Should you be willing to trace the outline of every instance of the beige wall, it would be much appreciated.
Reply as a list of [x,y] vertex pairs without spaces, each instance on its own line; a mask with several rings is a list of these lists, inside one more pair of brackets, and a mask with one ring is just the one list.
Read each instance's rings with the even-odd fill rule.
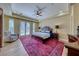
[[39,30],[39,22],[35,22],[35,31],[38,32]]
[[60,34],[61,39],[62,38],[65,38],[66,36],[66,34],[70,33],[70,15],[68,14],[66,15],[60,16],[49,19],[41,21],[40,23],[40,27],[47,26],[51,27],[52,29],[53,27],[54,32],[56,32],[55,25],[59,25],[60,28],[56,31]]
[[79,4],[76,4],[74,7],[74,33],[76,36],[77,32],[77,26],[79,26]]
[[73,35],[77,35],[77,26],[79,26],[79,4],[75,4],[71,6],[70,9],[70,20],[69,18],[70,22],[70,33]]
[[69,15],[68,14],[66,15],[62,15],[64,16],[57,17],[50,19],[44,20],[40,22],[40,27],[47,26],[51,27],[51,29],[52,27],[55,33],[56,29],[55,31],[55,25],[59,25],[60,28],[59,28],[58,32],[65,33],[69,33]]
[[20,20],[15,18],[14,21],[14,31],[15,33],[19,33],[21,31],[19,30],[20,28],[19,29],[20,24]]
[[8,31],[9,25],[9,17],[8,16],[4,16],[4,31]]

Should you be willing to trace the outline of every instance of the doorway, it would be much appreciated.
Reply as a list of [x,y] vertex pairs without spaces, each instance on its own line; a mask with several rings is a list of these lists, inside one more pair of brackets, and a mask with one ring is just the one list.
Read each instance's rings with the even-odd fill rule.
[[30,23],[25,21],[21,21],[20,24],[20,36],[25,35],[30,35]]

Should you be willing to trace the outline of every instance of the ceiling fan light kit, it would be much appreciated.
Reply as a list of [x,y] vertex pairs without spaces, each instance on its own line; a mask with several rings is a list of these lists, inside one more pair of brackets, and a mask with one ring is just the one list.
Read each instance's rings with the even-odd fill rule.
[[42,8],[37,5],[37,7],[36,5],[37,10],[34,10],[36,16],[43,16],[43,10],[47,7],[44,7]]

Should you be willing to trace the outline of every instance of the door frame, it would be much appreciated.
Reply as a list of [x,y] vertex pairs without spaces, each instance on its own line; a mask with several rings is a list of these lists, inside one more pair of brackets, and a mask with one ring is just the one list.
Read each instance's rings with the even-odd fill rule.
[[0,8],[1,15],[0,16],[0,23],[1,21],[0,25],[1,23],[0,30],[1,28],[0,33],[0,48],[2,48],[3,44],[3,10],[4,9]]

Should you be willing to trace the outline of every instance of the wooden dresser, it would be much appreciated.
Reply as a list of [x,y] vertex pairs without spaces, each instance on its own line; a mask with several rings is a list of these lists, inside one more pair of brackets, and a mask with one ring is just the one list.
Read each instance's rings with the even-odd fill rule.
[[70,42],[63,40],[58,40],[62,42],[63,42],[65,46],[68,50],[67,54],[68,53],[67,55],[70,56],[79,56],[79,45],[78,41],[74,42]]
[[68,48],[68,56],[79,56],[79,37],[72,35],[68,35],[68,38],[69,40],[67,44],[65,44],[66,48]]
[[65,43],[65,47],[68,48],[68,56],[79,56],[79,46],[78,42],[73,42],[75,43]]

